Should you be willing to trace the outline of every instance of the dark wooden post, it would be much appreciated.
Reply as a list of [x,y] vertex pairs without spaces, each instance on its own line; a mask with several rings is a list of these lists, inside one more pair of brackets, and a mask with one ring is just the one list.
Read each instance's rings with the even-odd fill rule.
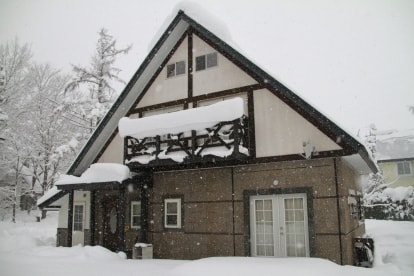
[[73,223],[73,215],[74,197],[74,190],[71,190],[69,193],[68,212],[67,234],[67,242],[66,246],[68,247],[72,247],[72,241]]
[[128,152],[129,136],[128,136],[124,138],[124,147],[123,156],[123,160],[127,160]]
[[140,186],[141,211],[141,219],[142,217],[141,226],[141,242],[146,243],[148,242],[147,231],[148,233],[148,203],[146,191],[147,185],[147,181],[146,178]]
[[234,144],[233,155],[238,156],[239,154],[239,147],[241,139],[242,132],[240,128],[240,119],[234,121],[234,128],[233,132],[234,138]]
[[125,224],[126,208],[126,188],[124,184],[125,183],[122,183],[119,192],[119,198],[118,219],[118,234],[119,232],[118,241],[118,247],[120,251],[124,251],[125,249]]
[[196,153],[195,154],[197,147],[197,137],[196,139],[197,134],[195,130],[192,130],[191,133],[192,134],[191,137],[191,155],[192,153],[191,159],[193,159],[195,157]]
[[155,138],[156,142],[156,161],[157,163],[159,159],[158,156],[161,151],[161,146],[160,137],[158,134]]
[[90,236],[90,245],[94,246],[95,244],[95,225],[96,223],[95,210],[96,191],[92,190],[90,196]]

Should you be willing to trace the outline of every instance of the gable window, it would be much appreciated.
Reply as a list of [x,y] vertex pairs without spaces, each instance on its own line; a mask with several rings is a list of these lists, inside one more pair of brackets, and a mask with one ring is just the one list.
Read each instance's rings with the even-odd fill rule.
[[134,229],[141,228],[141,202],[139,201],[132,201],[131,204],[131,228],[136,228]]
[[199,71],[204,70],[208,68],[213,67],[218,65],[218,57],[217,52],[216,52],[196,57],[195,62],[196,60],[196,71]]
[[185,74],[185,61],[180,61],[178,62],[177,62],[170,64],[167,65],[167,78],[169,78],[180,75]]
[[164,227],[167,228],[181,228],[181,199],[179,198],[170,198],[164,200]]
[[398,162],[397,165],[398,174],[401,175],[411,175],[412,173],[411,166],[410,162],[406,161],[402,161],[404,162]]

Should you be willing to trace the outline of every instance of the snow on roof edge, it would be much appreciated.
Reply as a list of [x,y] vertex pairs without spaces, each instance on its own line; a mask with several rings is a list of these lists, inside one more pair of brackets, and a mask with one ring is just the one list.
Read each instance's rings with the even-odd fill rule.
[[37,200],[37,206],[38,206],[45,202],[51,198],[56,195],[60,192],[62,191],[58,190],[56,186],[53,187],[47,191],[46,191],[44,195]]
[[130,171],[128,167],[122,164],[112,163],[94,163],[79,177],[71,175],[61,175],[59,179],[55,184],[56,185],[76,184],[85,183],[85,184],[89,183],[110,182],[115,181],[120,183],[126,179],[130,178]]

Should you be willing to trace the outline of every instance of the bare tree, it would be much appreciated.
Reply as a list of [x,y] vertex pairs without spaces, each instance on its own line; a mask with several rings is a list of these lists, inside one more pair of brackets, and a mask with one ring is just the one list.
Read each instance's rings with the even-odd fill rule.
[[6,104],[14,97],[18,97],[22,87],[26,73],[27,67],[31,59],[32,55],[31,49],[28,44],[20,45],[19,41],[16,39],[12,41],[0,46],[0,108]]
[[[25,103],[23,107],[26,110],[23,116],[29,124],[23,127],[22,132],[28,132],[32,134],[25,136],[31,139],[28,142],[32,151],[30,159],[33,173],[33,181],[38,181],[41,185],[43,191],[50,189],[53,185],[61,169],[62,161],[65,153],[74,153],[77,145],[76,138],[76,129],[69,127],[64,116],[66,109],[55,103],[63,101],[64,93],[64,89],[68,82],[69,77],[62,75],[59,71],[54,69],[49,65],[39,65],[35,64],[30,67],[30,75],[28,80],[30,84],[31,97]],[[65,147],[68,143],[72,146]]]
[[20,45],[18,39],[0,45],[0,142],[5,140],[4,133],[7,126],[7,121],[9,117],[7,113],[7,105],[9,105],[12,100],[18,99],[25,83],[26,71],[32,56],[32,53],[28,44]]

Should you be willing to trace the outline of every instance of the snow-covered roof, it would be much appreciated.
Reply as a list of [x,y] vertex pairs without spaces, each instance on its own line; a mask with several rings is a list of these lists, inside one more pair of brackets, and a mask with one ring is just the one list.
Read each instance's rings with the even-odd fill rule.
[[55,196],[62,191],[58,190],[56,186],[55,186],[53,187],[47,191],[46,191],[44,195],[37,200],[37,206],[41,205],[47,201],[48,200]]
[[404,130],[395,130],[385,133],[377,135],[377,142],[376,146],[377,154],[377,160],[382,161],[413,158],[414,160],[414,129],[408,129]]
[[237,97],[207,106],[190,109],[136,119],[132,119],[125,117],[120,120],[118,125],[120,136],[123,137],[130,136],[139,139],[147,137],[153,137],[157,135],[172,134],[177,134],[183,132],[188,132],[192,130],[203,130],[206,128],[211,127],[221,122],[231,121],[239,118],[243,116],[243,112],[244,106],[243,99]]
[[59,179],[54,185],[59,186],[69,184],[81,184],[107,182],[118,182],[120,183],[129,178],[130,178],[130,171],[128,167],[124,165],[120,164],[112,163],[94,163],[79,177],[71,175],[61,175]]
[[96,183],[100,183],[117,182],[121,183],[125,180],[130,179],[130,171],[128,167],[124,165],[120,164],[112,163],[95,163],[90,166],[80,177],[78,177],[71,175],[61,175],[54,187],[45,192],[43,196],[37,200],[37,205],[41,208],[47,207],[54,204],[57,206],[60,206],[59,200],[67,194],[67,190],[68,186],[73,185],[79,184],[86,185]]

